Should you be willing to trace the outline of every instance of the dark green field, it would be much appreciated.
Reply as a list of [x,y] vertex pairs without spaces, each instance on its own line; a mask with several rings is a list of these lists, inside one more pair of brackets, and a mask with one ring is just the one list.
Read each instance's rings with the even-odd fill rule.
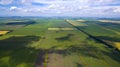
[[[120,52],[118,48],[114,46],[114,42],[120,42],[120,32],[119,27],[120,29],[120,24],[116,24],[106,23],[100,22],[96,20],[87,20],[83,22],[72,20],[67,21],[64,19],[43,19],[40,18],[36,19],[12,19],[8,20],[6,19],[0,20],[0,30],[10,30],[10,32],[4,35],[1,35],[0,38],[0,67],[120,67]],[[76,28],[76,30],[50,30],[47,28],[60,28],[58,29],[65,28]],[[10,21],[15,21],[13,22],[8,22]],[[73,25],[76,24],[78,25]]]

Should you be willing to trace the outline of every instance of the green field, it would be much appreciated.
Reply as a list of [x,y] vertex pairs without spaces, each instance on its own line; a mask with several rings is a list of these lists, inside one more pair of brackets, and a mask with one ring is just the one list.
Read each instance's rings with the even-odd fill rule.
[[[23,23],[17,23],[8,25],[9,22],[5,20],[0,20],[0,30],[8,30],[12,31],[8,33],[8,34],[0,36],[0,67],[119,67],[120,65],[120,52],[119,52],[112,48],[110,48],[103,43],[100,42],[91,37],[83,32],[84,31],[90,34],[95,37],[102,39],[104,35],[104,39],[108,37],[109,37],[113,37],[115,41],[117,39],[118,41],[116,42],[120,42],[119,40],[120,40],[118,32],[119,32],[119,26],[106,26],[100,25],[98,21],[90,21],[80,22],[75,20],[71,20],[67,21],[63,19],[44,19],[39,18],[41,19],[28,19],[24,21],[28,21],[31,20],[35,22],[36,23],[30,24],[28,23],[30,22]],[[48,30],[48,28],[76,28],[76,30]],[[21,21],[25,20],[23,19],[18,19],[17,20]],[[75,26],[69,23],[78,24]],[[13,21],[17,19],[11,19]],[[107,40],[109,39],[110,42],[110,39],[108,38]],[[107,30],[110,29],[112,30]]]
[[108,23],[104,22],[94,21],[93,20],[89,21],[86,20],[85,22],[77,22],[79,21],[73,20],[69,20],[73,23],[79,23],[80,24],[81,23],[83,25],[83,24],[87,26],[76,26],[74,26],[82,30],[92,36],[94,36],[94,37],[99,39],[109,44],[110,45],[111,45],[119,49],[120,47],[116,47],[116,44],[114,43],[120,43],[120,33],[119,29],[120,25],[119,23],[115,23],[107,22]]

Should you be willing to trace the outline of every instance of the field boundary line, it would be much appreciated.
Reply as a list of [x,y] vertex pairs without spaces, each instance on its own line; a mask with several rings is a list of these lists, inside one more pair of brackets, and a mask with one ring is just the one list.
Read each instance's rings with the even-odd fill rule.
[[[97,38],[88,33],[83,30],[82,30],[79,28],[73,25],[74,27],[88,36],[94,40],[99,42],[100,43],[101,43],[109,47],[110,48],[115,50],[119,52],[120,54],[120,50],[116,48],[105,42],[100,39]],[[71,20],[66,20],[68,23],[72,25],[69,21]]]

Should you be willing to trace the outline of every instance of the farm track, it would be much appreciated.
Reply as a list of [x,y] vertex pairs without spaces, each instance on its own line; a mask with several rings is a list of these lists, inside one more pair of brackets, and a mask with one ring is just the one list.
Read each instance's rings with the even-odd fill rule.
[[45,51],[41,51],[41,53],[40,51],[36,62],[34,66],[35,67],[44,67],[45,54]]
[[[47,50],[39,50],[39,52],[38,57],[35,63],[34,67],[47,67],[48,58],[49,54],[48,56],[49,50],[45,49]],[[36,44],[37,45],[43,44],[42,43],[42,42],[44,39],[44,37],[48,37],[48,33],[49,35],[48,31],[49,30],[46,31],[44,36],[42,36],[43,38],[39,40]],[[40,48],[39,46],[38,48]]]
[[[38,57],[35,63],[34,67],[45,67],[44,64],[46,56],[47,51],[44,51],[40,50],[38,56]],[[42,43],[43,39],[40,39],[36,44],[36,45],[40,45]],[[46,34],[45,35],[46,37]],[[44,36],[43,35],[43,37],[44,37]]]

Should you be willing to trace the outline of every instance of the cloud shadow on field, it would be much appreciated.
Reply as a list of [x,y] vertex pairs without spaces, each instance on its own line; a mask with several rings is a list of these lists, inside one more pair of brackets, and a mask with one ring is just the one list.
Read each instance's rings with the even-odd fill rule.
[[54,39],[61,42],[64,41],[70,41],[70,39],[73,35],[74,37],[74,34],[69,34],[67,35],[62,37],[56,38]]
[[22,22],[24,21],[18,22],[20,21],[16,22],[18,21],[14,22],[9,22],[5,24],[8,25],[25,25],[26,26],[30,24],[35,24],[37,22],[33,21],[26,21]]
[[[120,54],[116,51],[114,50],[110,50],[106,51],[99,48],[93,45],[90,45],[87,41],[86,39],[82,44],[77,44],[69,46],[64,49],[56,49],[60,47],[61,46],[54,46],[49,49],[36,49],[31,47],[27,47],[27,45],[33,43],[34,40],[35,42],[39,40],[40,40],[41,37],[35,36],[20,36],[18,37],[11,37],[7,39],[1,40],[0,41],[0,54],[1,52],[0,57],[1,59],[6,57],[9,57],[9,60],[8,61],[10,66],[7,65],[7,63],[4,63],[0,64],[1,67],[15,67],[20,64],[24,63],[35,63],[35,67],[39,66],[43,67],[46,54],[47,52],[48,56],[50,54],[54,54],[52,53],[62,55],[63,57],[67,57],[67,56],[75,54],[79,55],[81,54],[82,56],[95,58],[96,59],[103,59],[105,58],[100,56],[104,55],[107,56],[114,60],[118,62],[120,62],[120,57],[119,59]],[[84,67],[81,64],[77,63],[77,67]],[[28,64],[27,67],[33,67],[29,64]],[[68,36],[74,36],[72,35],[68,34],[70,35]],[[0,61],[1,63],[2,61],[0,59]],[[103,48],[107,49],[104,47],[103,47]],[[5,61],[7,60],[2,60]],[[111,49],[110,47],[109,49]]]
[[120,37],[114,37],[102,36],[97,36],[97,38],[104,40],[106,40],[116,42],[120,42]]
[[[0,51],[1,55],[0,53],[0,59],[4,59],[5,60],[0,60],[1,64],[0,62],[0,67],[16,67],[17,65],[24,64],[25,62],[25,64],[29,63],[29,64],[25,66],[30,67],[31,67],[31,64],[34,63],[34,62],[36,59],[38,55],[38,51],[40,51],[35,49],[36,48],[28,47],[28,43],[29,44],[33,43],[33,40],[35,42],[39,40],[41,37],[37,36],[22,36],[16,37],[18,36],[14,36],[9,38],[8,39],[0,40]],[[8,62],[5,62],[6,61]]]
[[77,67],[83,67],[82,64],[76,63],[77,65]]
[[[48,53],[55,53],[65,56],[63,57],[73,54],[78,54],[79,55],[80,54],[87,57],[90,57],[98,59],[105,59],[105,58],[101,56],[107,56],[114,60],[118,62],[120,62],[120,57],[119,59],[120,53],[118,51],[112,48],[105,48],[108,47],[108,46],[103,43],[99,42],[100,41],[95,41],[96,45],[99,45],[97,46],[101,45],[105,45],[106,46],[102,46],[103,49],[101,49],[98,47],[94,45],[89,44],[87,41],[88,39],[90,42],[91,38],[87,38],[86,41],[83,42],[83,44],[78,44],[69,46],[64,49],[55,49],[59,47],[60,46],[53,46],[50,50],[49,48]],[[105,49],[107,50],[104,50]]]
[[115,23],[107,22],[99,22],[101,23],[96,23],[102,26],[120,26],[120,24],[119,23]]
[[100,59],[96,54],[99,50],[98,48],[84,44],[82,45],[84,46],[78,45],[74,45],[70,46],[63,50],[59,50],[55,52],[61,54],[64,56],[74,54],[79,54],[77,55],[82,54],[84,56],[91,57],[95,58]]
[[0,48],[1,49],[3,49],[6,50],[4,49],[8,50],[19,49],[27,47],[26,46],[34,41],[37,41],[41,38],[37,36],[26,36],[18,37],[14,36],[9,38],[8,39],[0,40],[0,45],[1,43]]
[[120,58],[118,57],[120,57],[120,53],[118,51],[110,49],[108,53],[108,51],[102,51],[103,54],[110,57],[112,59],[118,62],[119,63],[120,62]]

